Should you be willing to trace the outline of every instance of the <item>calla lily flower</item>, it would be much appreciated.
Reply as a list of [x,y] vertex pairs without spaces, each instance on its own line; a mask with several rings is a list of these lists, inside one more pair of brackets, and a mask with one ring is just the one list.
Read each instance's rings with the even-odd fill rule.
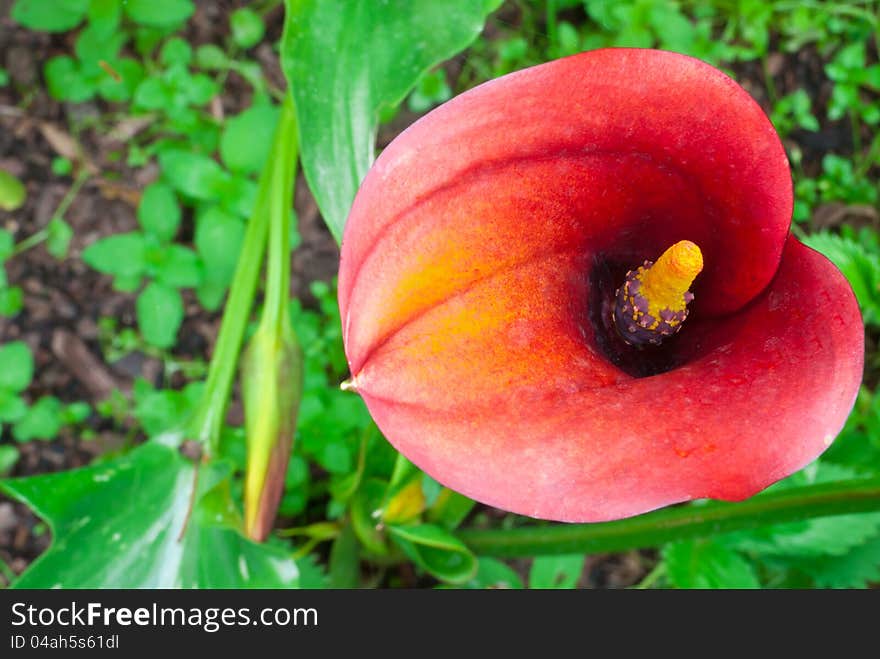
[[863,324],[850,286],[832,263],[791,236],[792,186],[787,158],[778,136],[757,103],[731,79],[710,65],[675,53],[636,49],[604,49],[562,59],[505,76],[458,96],[412,125],[381,154],[357,193],[344,234],[338,291],[352,388],[357,390],[390,443],[442,484],[485,503],[532,517],[579,522],[615,519],[698,498],[742,500],[810,463],[832,443],[853,405],[863,370]]

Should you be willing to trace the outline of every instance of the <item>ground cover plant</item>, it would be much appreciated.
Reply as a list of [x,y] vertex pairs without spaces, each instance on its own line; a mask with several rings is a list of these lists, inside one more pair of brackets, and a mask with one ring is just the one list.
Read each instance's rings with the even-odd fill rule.
[[[384,2],[128,0],[17,0],[0,5],[0,454],[0,577],[5,587],[441,587],[472,588],[673,587],[867,587],[880,582],[880,405],[877,390],[880,287],[878,2],[517,0]],[[792,236],[830,258],[853,289],[862,316],[846,346],[865,340],[857,402],[840,434],[817,460],[741,503],[701,500],[594,524],[560,524],[507,513],[447,488],[391,448],[349,380],[346,280],[337,282],[340,242],[355,194],[378,154],[424,113],[485,81],[550,60],[610,46],[657,48],[695,57],[733,77],[768,115],[792,168]],[[805,371],[778,400],[789,400],[825,380]],[[763,403],[736,408],[745,418]]]

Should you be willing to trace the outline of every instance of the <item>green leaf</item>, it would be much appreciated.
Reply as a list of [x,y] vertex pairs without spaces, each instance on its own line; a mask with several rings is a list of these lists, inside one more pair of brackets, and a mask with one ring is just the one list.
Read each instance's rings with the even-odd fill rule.
[[60,401],[52,396],[44,396],[28,409],[26,413],[13,427],[13,437],[21,443],[35,439],[48,440],[55,438],[62,427],[62,406]]
[[11,423],[16,421],[23,417],[27,412],[28,407],[25,401],[18,395],[7,389],[0,388],[0,423]]
[[180,245],[173,244],[165,247],[162,251],[162,257],[156,267],[156,277],[158,281],[170,287],[177,288],[194,288],[200,284],[202,277],[201,269],[197,255],[190,249]]
[[21,207],[26,199],[26,189],[19,179],[11,174],[4,170],[0,169],[0,210],[11,212]]
[[121,16],[122,4],[119,0],[90,0],[88,12],[88,18],[90,27],[102,34],[108,35],[114,32],[118,27]]
[[473,579],[463,585],[463,587],[473,589],[522,589],[524,586],[519,574],[505,563],[496,559],[481,556],[478,560],[478,567],[477,572]]
[[584,569],[585,559],[584,554],[572,554],[570,555],[546,556],[539,556],[534,559],[529,575],[529,587],[533,589],[575,589]]
[[254,46],[262,40],[265,30],[265,26],[262,19],[257,13],[245,7],[235,10],[230,17],[230,25],[232,38],[236,45],[243,49],[247,49]]
[[360,584],[360,560],[357,538],[350,524],[346,524],[342,529],[338,537],[334,540],[331,550],[329,564],[330,588],[358,588]]
[[175,37],[168,40],[162,47],[159,57],[161,63],[167,67],[174,64],[189,65],[193,55],[191,47],[187,41],[179,37]]
[[52,218],[47,226],[46,250],[55,258],[62,259],[66,257],[69,249],[69,245],[73,235],[73,230],[67,222],[60,218]]
[[75,103],[83,102],[92,98],[95,93],[94,83],[90,81],[83,75],[77,62],[69,56],[64,55],[51,58],[44,67],[44,74],[50,95],[59,100]]
[[54,32],[65,32],[77,26],[85,17],[89,7],[90,0],[17,0],[11,9],[11,16],[15,21],[28,28],[39,31]]
[[159,162],[166,180],[179,191],[195,199],[204,200],[211,200],[220,198],[230,177],[218,163],[209,157],[202,155],[180,150],[168,150],[162,152],[159,157]]
[[[0,263],[6,260],[13,253],[15,246],[15,241],[12,233],[4,229],[0,229]],[[0,284],[0,286],[5,285],[5,278]]]
[[145,340],[152,345],[161,348],[171,348],[175,343],[177,334],[184,317],[183,301],[178,291],[162,284],[153,282],[139,295],[136,304],[136,312],[139,328]]
[[760,584],[751,565],[735,551],[713,540],[684,540],[669,544],[663,549],[662,554],[670,583],[677,588],[701,589],[712,588],[759,588]]
[[429,522],[435,523],[451,530],[459,526],[474,507],[476,502],[448,488],[443,488],[428,511],[427,518]]
[[500,4],[500,0],[451,0],[441,3],[431,0],[394,0],[378,3],[368,0],[350,0],[344,3],[329,3],[316,0],[286,0],[286,21],[281,51],[283,68],[294,97],[299,129],[303,168],[310,187],[333,234],[339,240],[355,193],[374,158],[374,142],[379,109],[399,104],[424,72],[463,49],[480,33],[486,16]]
[[21,453],[17,447],[10,445],[0,445],[0,476],[3,476],[9,473],[18,461]]
[[127,14],[132,20],[143,25],[161,27],[178,24],[188,19],[193,13],[195,8],[191,0],[127,0],[124,6]]
[[[77,470],[0,482],[0,490],[27,504],[51,526],[53,543],[14,584],[18,588],[202,588],[297,587],[298,567],[283,549],[251,542],[229,526],[233,517],[223,491],[229,469],[215,463],[201,466],[198,480],[193,465],[173,447],[177,440],[166,437],[148,442],[120,458]],[[190,516],[190,501],[197,503]],[[193,486],[199,487],[193,498]]]
[[34,360],[30,349],[27,344],[22,341],[12,341],[0,346],[0,384],[0,388],[14,392],[20,392],[28,387],[33,377],[34,367]]
[[140,275],[145,271],[147,246],[143,235],[137,232],[130,232],[111,236],[97,240],[83,251],[82,258],[89,266],[101,272],[123,278],[132,278]]
[[167,242],[173,239],[179,228],[182,212],[172,188],[164,182],[158,181],[147,186],[144,190],[137,212],[139,222],[144,231],[150,233],[163,242]]
[[154,390],[146,380],[138,379],[133,386],[134,402],[133,414],[149,436],[155,436],[181,426],[193,411],[200,399],[203,389],[203,383],[191,383],[181,390]]
[[100,79],[98,85],[98,92],[104,99],[114,102],[124,102],[133,97],[144,77],[144,69],[140,62],[129,58],[115,59],[112,63],[113,70],[120,76],[120,81],[105,72]]
[[477,559],[463,543],[443,528],[428,524],[413,526],[402,526],[388,525],[388,530],[394,540],[413,562],[437,578],[448,583],[459,584],[469,581],[477,572]]
[[256,173],[261,170],[268,156],[280,113],[280,109],[267,103],[261,103],[251,107],[240,114],[228,120],[224,127],[220,144],[220,151],[223,162],[230,170],[245,173]]
[[23,307],[23,290],[19,287],[0,287],[0,317],[11,317],[16,315]]
[[222,296],[232,279],[238,260],[245,233],[245,226],[242,221],[216,207],[211,207],[200,215],[197,222],[195,237],[195,246],[203,264],[204,280],[198,291],[199,298],[203,305],[210,310],[216,309],[222,300]]
[[787,561],[789,565],[806,573],[815,581],[815,585],[820,588],[864,588],[873,583],[880,582],[880,534],[866,542],[852,549],[842,556],[825,556],[799,560]]
[[218,46],[214,44],[205,44],[197,48],[195,55],[196,65],[201,68],[211,70],[219,70],[227,67],[230,61],[225,52]]

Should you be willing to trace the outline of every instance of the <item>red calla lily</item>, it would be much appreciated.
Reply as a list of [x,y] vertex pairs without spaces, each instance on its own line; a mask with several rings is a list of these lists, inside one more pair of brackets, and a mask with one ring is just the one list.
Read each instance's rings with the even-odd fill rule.
[[[624,517],[695,498],[744,499],[814,460],[834,440],[855,400],[863,365],[863,329],[856,301],[846,280],[829,261],[789,235],[793,191],[785,152],[767,117],[743,89],[714,67],[677,53],[609,48],[555,61],[500,78],[460,95],[412,125],[381,154],[358,193],[344,232],[338,296],[352,381],[383,433],[403,454],[442,483],[480,501],[521,514],[564,521],[599,521]],[[615,294],[631,269],[656,258],[677,241],[693,241],[702,251],[704,265],[692,288],[695,299],[680,331],[659,346],[632,345],[613,326]]]

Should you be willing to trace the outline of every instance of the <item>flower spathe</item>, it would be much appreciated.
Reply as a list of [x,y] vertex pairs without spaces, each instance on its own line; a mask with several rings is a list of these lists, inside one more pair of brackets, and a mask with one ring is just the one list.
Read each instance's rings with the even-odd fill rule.
[[[856,301],[846,280],[829,261],[789,236],[793,190],[784,149],[766,116],[743,89],[715,68],[686,56],[654,50],[606,49],[555,61],[494,80],[455,98],[412,125],[381,154],[360,188],[345,230],[339,281],[343,334],[353,382],[383,433],[402,453],[440,482],[480,501],[521,514],[564,521],[599,521],[624,517],[693,498],[743,499],[811,462],[832,442],[852,406],[862,374],[863,329]],[[631,345],[613,329],[615,296],[630,271],[682,240],[700,246],[703,269],[694,282],[687,320],[660,346]]]

